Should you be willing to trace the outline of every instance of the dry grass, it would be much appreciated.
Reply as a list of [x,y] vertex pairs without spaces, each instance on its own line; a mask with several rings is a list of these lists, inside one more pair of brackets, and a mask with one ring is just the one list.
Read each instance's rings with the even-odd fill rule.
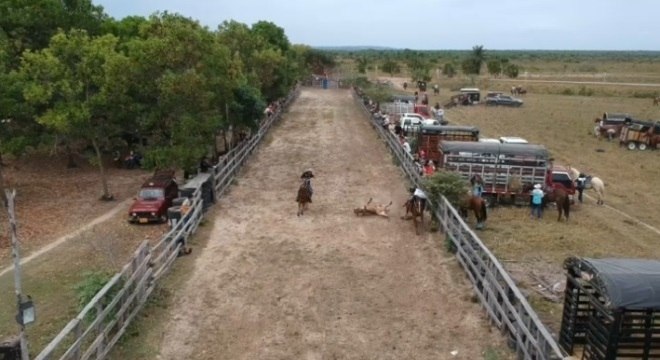
[[[617,144],[595,139],[590,133],[593,118],[605,111],[630,113],[641,118],[657,117],[658,108],[652,108],[645,99],[585,97],[532,94],[524,97],[525,105],[521,108],[461,107],[448,110],[446,115],[454,123],[478,126],[485,137],[521,136],[533,143],[545,144],[558,164],[569,164],[585,172],[601,177],[606,182],[606,204],[660,229],[660,189],[656,186],[660,171],[660,151],[628,151]],[[568,256],[605,257],[659,258],[660,250],[657,246],[658,234],[624,217],[610,208],[596,205],[594,199],[587,199],[583,205],[574,205],[570,223],[557,223],[555,210],[550,207],[542,221],[530,220],[527,208],[502,208],[491,211],[487,230],[480,233],[481,237],[500,259],[522,266],[519,273],[533,272],[543,274],[552,281],[563,280],[562,262]],[[561,306],[541,306],[537,296],[533,295],[535,307],[552,328],[557,329],[560,321]],[[525,283],[519,276],[518,281]]]
[[[480,106],[449,108],[445,114],[452,124],[473,125],[479,127],[483,137],[521,136],[533,143],[543,144],[548,148],[558,164],[569,164],[582,171],[602,178],[606,184],[606,206],[597,206],[594,199],[586,198],[584,204],[573,205],[570,223],[556,223],[557,211],[552,208],[547,209],[542,222],[529,219],[529,209],[505,207],[491,210],[486,230],[479,233],[482,239],[505,265],[515,279],[530,297],[530,302],[544,322],[557,332],[561,319],[561,304],[546,302],[531,288],[539,285],[535,278],[541,277],[549,284],[563,281],[565,277],[562,267],[563,260],[569,256],[600,257],[660,258],[660,250],[657,246],[658,234],[618,213],[617,209],[656,228],[660,228],[660,189],[656,186],[660,173],[660,151],[629,151],[619,146],[618,142],[599,141],[592,135],[593,119],[605,112],[624,112],[641,119],[660,119],[660,107],[653,107],[650,99],[636,98],[640,93],[660,90],[652,87],[629,87],[605,85],[582,85],[530,83],[525,85],[531,93],[522,97],[526,104],[520,108],[501,108]],[[444,104],[456,88],[471,86],[494,90],[507,91],[512,83],[483,78],[472,79],[459,77],[439,81],[441,92],[439,96],[430,95],[429,104]],[[626,64],[617,71],[618,81],[632,81],[659,82],[655,77],[626,72],[635,69],[635,64]],[[569,96],[555,94],[570,88],[576,93],[583,87],[593,90],[593,96]],[[541,78],[553,80],[588,80],[584,78],[569,79],[565,74],[548,74]],[[410,79],[396,77],[392,82],[399,84]],[[645,71],[656,67],[645,63]],[[618,69],[610,63],[608,69]],[[588,190],[585,194],[596,196]]]

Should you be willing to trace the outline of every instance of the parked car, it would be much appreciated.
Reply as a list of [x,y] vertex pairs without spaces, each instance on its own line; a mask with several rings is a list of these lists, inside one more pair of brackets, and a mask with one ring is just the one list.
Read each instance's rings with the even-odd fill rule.
[[487,97],[486,100],[486,105],[491,106],[507,106],[518,107],[523,105],[523,100],[506,95],[497,95],[499,96]]
[[595,136],[605,136],[611,140],[616,137],[620,136],[623,127],[629,124],[634,121],[630,115],[625,113],[609,113],[605,112],[602,118],[596,118],[595,120],[596,124],[594,130]]
[[400,126],[407,132],[417,132],[421,125],[444,125],[448,123],[446,120],[431,119],[427,118],[420,114],[414,113],[403,113],[400,118]]
[[173,200],[179,195],[178,186],[175,180],[175,174],[173,170],[162,170],[154,173],[154,175],[143,184],[134,202],[129,209],[128,216],[128,221],[134,223],[167,222],[167,209],[172,206]]

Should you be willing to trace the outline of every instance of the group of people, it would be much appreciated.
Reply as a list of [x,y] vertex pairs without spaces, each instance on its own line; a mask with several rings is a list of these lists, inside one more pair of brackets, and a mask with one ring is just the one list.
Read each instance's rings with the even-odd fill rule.
[[426,159],[425,154],[422,149],[420,152],[413,155],[413,162],[419,175],[425,177],[431,176],[435,173],[437,169],[433,160]]

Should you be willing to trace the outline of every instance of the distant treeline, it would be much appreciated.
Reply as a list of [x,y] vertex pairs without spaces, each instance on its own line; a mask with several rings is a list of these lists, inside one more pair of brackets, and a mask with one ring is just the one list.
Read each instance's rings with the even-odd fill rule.
[[[488,55],[495,57],[505,58],[515,61],[551,60],[564,61],[608,60],[613,61],[660,61],[660,51],[622,51],[604,50],[600,51],[592,50],[489,50]],[[471,56],[473,50],[418,50],[375,47],[317,47],[316,49],[328,52],[339,57],[365,56],[370,57],[387,57],[395,59],[405,59],[411,56],[440,59],[461,59]]]

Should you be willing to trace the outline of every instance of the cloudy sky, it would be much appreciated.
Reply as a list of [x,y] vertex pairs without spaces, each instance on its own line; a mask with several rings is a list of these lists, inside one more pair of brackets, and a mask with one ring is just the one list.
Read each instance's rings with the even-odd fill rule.
[[292,43],[316,46],[379,46],[415,49],[469,49],[475,45],[482,45],[487,49],[621,50],[660,50],[660,1],[654,0],[381,0],[92,0],[96,4],[102,5],[109,15],[117,19],[130,15],[148,16],[158,11],[177,13],[196,20],[212,29],[226,20],[233,20],[250,25],[261,20],[270,21],[283,29]]

